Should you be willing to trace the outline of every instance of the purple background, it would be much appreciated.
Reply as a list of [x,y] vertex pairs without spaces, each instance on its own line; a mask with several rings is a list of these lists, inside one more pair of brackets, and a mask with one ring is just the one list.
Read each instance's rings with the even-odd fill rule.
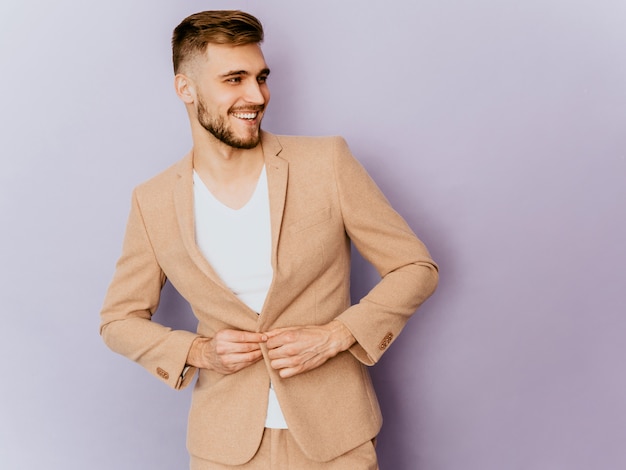
[[[132,188],[181,157],[190,145],[187,117],[173,90],[169,51],[170,30],[187,14],[208,8],[242,8],[259,16],[266,28],[265,54],[271,69],[272,102],[264,127],[279,134],[342,134],[387,195],[429,247],[441,268],[441,286],[372,372],[386,419],[379,443],[382,470],[577,470],[626,468],[626,328],[625,309],[626,220],[626,3],[622,0],[528,0],[524,2],[442,0],[362,1],[112,1],[102,2],[9,0],[0,4],[0,214],[1,218],[0,467],[6,469],[172,470],[186,468],[187,456],[184,444],[189,392],[170,391],[133,363],[106,350],[97,333],[99,308],[119,254]],[[192,328],[188,309],[168,287],[158,319],[170,324]],[[358,296],[376,281],[375,273],[356,258],[353,293]]]

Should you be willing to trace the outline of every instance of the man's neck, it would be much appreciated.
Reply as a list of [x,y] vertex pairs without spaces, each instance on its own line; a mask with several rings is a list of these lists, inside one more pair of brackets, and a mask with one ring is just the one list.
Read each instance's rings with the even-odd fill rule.
[[253,193],[264,162],[264,158],[261,143],[252,149],[236,149],[214,139],[216,142],[205,141],[201,142],[194,142],[193,155],[193,168],[214,196],[224,204],[234,209],[239,209],[245,205]]

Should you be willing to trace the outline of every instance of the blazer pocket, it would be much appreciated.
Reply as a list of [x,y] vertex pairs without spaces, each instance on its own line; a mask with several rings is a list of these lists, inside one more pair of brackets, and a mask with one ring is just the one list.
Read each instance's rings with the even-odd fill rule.
[[317,225],[330,219],[331,215],[331,210],[329,206],[325,208],[314,212],[294,223],[289,226],[290,230],[295,233],[300,232],[309,228],[313,226]]

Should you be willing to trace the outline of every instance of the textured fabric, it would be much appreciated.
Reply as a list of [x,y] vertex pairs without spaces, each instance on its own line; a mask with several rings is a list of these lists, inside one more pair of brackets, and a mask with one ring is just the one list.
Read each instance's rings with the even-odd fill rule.
[[[192,382],[195,371],[192,367],[181,381],[187,355],[196,333],[173,331],[149,320],[159,304],[160,291],[166,277],[190,304],[199,321],[197,334],[208,338],[225,328],[260,332],[287,326],[325,324],[335,319],[343,322],[356,338],[355,344],[318,368],[284,380],[271,367],[263,345],[264,360],[226,377],[209,370],[200,370],[192,396],[187,443],[191,455],[229,465],[244,464],[254,456],[262,440],[268,396],[262,393],[272,381],[293,439],[309,459],[326,463],[376,437],[383,420],[366,366],[376,363],[397,337],[413,312],[434,292],[438,278],[437,267],[418,238],[391,206],[360,164],[354,159],[343,139],[275,136],[264,132],[262,142],[268,180],[271,220],[273,281],[260,316],[239,300],[222,282],[200,252],[194,240],[192,154],[134,190],[123,250],[101,312],[101,334],[109,347],[135,361],[169,386],[180,389]],[[350,241],[381,275],[381,281],[356,305],[350,304]]]
[[191,456],[191,470],[378,470],[377,459],[373,442],[369,441],[341,456],[328,462],[316,462],[311,460],[304,455],[287,430],[266,429],[260,447],[252,460],[242,465],[234,466],[220,464]]

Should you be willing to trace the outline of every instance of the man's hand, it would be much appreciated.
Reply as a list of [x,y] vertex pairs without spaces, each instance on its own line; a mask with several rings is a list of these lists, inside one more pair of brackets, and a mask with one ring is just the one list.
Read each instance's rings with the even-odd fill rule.
[[198,338],[193,342],[187,357],[187,364],[196,367],[208,369],[226,375],[234,373],[259,361],[263,356],[259,345],[268,339],[267,335],[260,333],[225,329],[217,332],[213,338]]
[[268,339],[266,343],[271,366],[278,371],[281,377],[286,378],[317,368],[339,353],[346,350],[356,342],[355,338],[344,324],[336,319],[325,325],[282,328],[272,330],[266,333]]

